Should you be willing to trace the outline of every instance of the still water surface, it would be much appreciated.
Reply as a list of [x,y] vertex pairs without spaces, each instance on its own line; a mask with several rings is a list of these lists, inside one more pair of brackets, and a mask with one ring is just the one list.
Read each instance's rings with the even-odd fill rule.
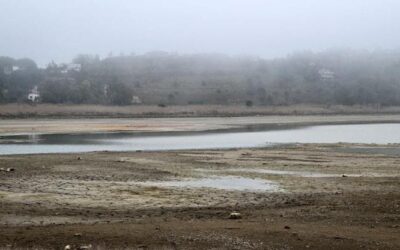
[[193,134],[157,135],[140,136],[132,133],[111,133],[89,134],[33,135],[5,136],[0,136],[0,154],[28,154],[103,151],[169,150],[188,149],[238,148],[241,147],[263,147],[281,143],[335,143],[339,142],[354,143],[374,143],[379,144],[396,143],[400,143],[400,124],[354,124],[350,125],[324,125],[275,130],[250,131],[242,132],[201,133]]
[[149,186],[163,187],[190,188],[208,188],[228,190],[235,191],[249,191],[253,192],[262,191],[270,191],[272,192],[283,191],[276,182],[268,181],[261,179],[256,179],[248,178],[233,176],[210,176],[212,177],[193,179],[186,179],[175,181],[146,182],[140,183],[135,183],[140,185]]

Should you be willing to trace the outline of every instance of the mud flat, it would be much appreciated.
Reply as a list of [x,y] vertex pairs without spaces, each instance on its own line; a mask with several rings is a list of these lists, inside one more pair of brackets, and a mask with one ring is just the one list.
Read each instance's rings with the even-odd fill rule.
[[121,118],[99,119],[4,119],[0,120],[0,135],[40,134],[73,133],[94,133],[117,132],[151,133],[192,132],[220,131],[239,130],[255,128],[272,128],[274,129],[282,127],[330,124],[349,124],[372,123],[400,123],[400,115],[396,114],[392,115],[387,114],[385,115],[328,115],[270,116],[232,117],[214,117],[192,118],[143,118],[127,119]]
[[[0,156],[0,249],[63,249],[67,244],[73,248],[92,245],[92,249],[400,249],[400,153],[400,145],[381,146],[354,144],[299,144],[285,147],[270,148],[223,150],[194,150],[159,152],[129,152],[121,153],[101,152],[77,154],[60,154]],[[241,219],[228,219],[233,211],[240,213]]]

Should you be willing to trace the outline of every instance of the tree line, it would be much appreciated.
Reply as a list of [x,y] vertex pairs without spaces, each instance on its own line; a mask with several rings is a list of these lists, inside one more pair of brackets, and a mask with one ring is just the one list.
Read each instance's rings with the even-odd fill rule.
[[234,57],[217,54],[184,55],[162,52],[153,52],[141,55],[130,55],[110,56],[103,59],[94,55],[79,55],[69,64],[57,64],[52,62],[45,68],[39,68],[32,59],[15,59],[7,57],[0,57],[0,103],[25,102],[28,94],[37,85],[41,102],[51,103],[98,104],[127,105],[132,104],[184,105],[191,104],[241,104],[250,106],[256,105],[331,104],[354,105],[400,105],[400,51],[383,51],[329,50],[322,52],[299,52],[280,59],[265,59],[254,57]]

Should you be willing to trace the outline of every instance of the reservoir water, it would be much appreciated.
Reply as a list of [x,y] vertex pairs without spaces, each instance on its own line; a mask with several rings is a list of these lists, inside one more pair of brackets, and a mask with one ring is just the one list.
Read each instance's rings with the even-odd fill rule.
[[385,124],[362,124],[340,125],[323,125],[282,129],[275,130],[271,129],[267,130],[235,132],[221,132],[188,134],[142,135],[131,133],[108,133],[86,134],[54,134],[42,135],[38,134],[7,136],[0,136],[0,155],[20,154],[55,153],[105,151],[132,151],[143,150],[147,151],[162,150],[201,149],[229,148],[252,147],[264,147],[284,143],[336,143],[340,142],[351,143],[373,143],[377,144],[400,143],[400,124],[387,123]]

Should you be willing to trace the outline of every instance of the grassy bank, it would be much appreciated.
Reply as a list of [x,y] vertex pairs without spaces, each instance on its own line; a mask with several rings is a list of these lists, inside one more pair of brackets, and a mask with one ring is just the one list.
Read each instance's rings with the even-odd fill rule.
[[160,107],[155,105],[115,106],[93,105],[64,105],[42,104],[33,105],[25,104],[4,104],[0,106],[0,118],[78,118],[82,117],[93,118],[126,118],[149,117],[216,117],[268,115],[322,115],[345,114],[400,114],[400,107],[355,106],[344,106],[336,105],[330,106],[306,105],[284,106],[259,106],[247,107],[243,105],[200,105],[172,106]]

